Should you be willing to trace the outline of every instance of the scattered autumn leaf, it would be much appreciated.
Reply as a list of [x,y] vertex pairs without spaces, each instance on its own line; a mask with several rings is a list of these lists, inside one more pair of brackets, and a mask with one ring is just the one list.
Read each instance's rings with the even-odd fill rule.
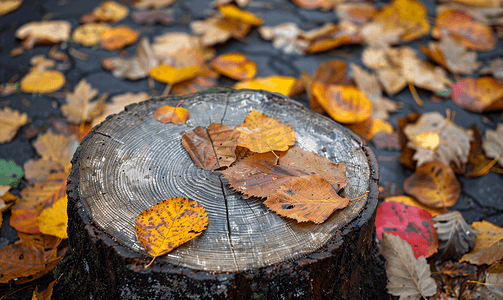
[[172,67],[165,64],[163,64],[150,70],[149,75],[153,78],[161,82],[165,83],[174,84],[187,80],[194,78],[198,73],[200,67],[198,65],[194,65],[181,68]]
[[422,256],[428,257],[437,252],[438,242],[435,229],[433,226],[432,216],[428,211],[416,206],[404,204],[393,201],[388,201],[381,204],[377,209],[375,222],[376,226],[377,237],[381,240],[384,233],[389,233],[400,236],[412,246],[415,257],[418,258]]
[[448,36],[441,39],[440,42],[429,42],[428,47],[424,47],[420,50],[427,55],[433,60],[454,74],[472,74],[480,67],[480,63],[477,60],[477,53],[472,51],[467,51],[466,47]]
[[335,1],[331,0],[292,0],[293,3],[300,7],[308,9],[319,9],[328,10],[334,7],[335,3]]
[[250,12],[244,11],[237,7],[236,5],[232,4],[227,4],[229,5],[224,5],[218,6],[218,10],[222,13],[224,17],[232,20],[233,19],[240,23],[248,24],[249,25],[254,26],[258,26],[262,25],[263,21]]
[[67,195],[55,201],[52,205],[53,206],[43,209],[37,218],[38,224],[39,229],[41,233],[49,235],[58,237],[62,239],[68,238],[67,229],[68,222],[67,207]]
[[365,94],[353,86],[333,85],[329,85],[327,86],[319,82],[314,82],[311,91],[313,95],[323,108],[335,121],[348,124],[360,122],[364,121],[370,117],[372,113],[372,105]]
[[[237,162],[229,168],[221,171],[229,182],[231,188],[248,196],[252,196],[264,198],[268,197],[284,184],[289,181],[294,177],[306,176],[312,174],[316,174],[323,177],[338,192],[347,185],[346,172],[346,163],[340,163],[337,164],[313,152],[309,152],[294,146],[286,152],[277,152],[275,156],[272,152],[262,153],[255,153],[245,157]],[[275,163],[279,160],[279,164]]]
[[424,256],[415,258],[411,246],[399,236],[396,236],[390,233],[383,233],[383,240],[381,246],[381,253],[386,260],[386,272],[388,279],[387,289],[389,293],[396,296],[400,296],[400,299],[418,299],[420,296],[424,298],[435,295],[437,288],[435,282],[431,277],[430,269]]
[[269,209],[277,213],[278,215],[294,219],[298,222],[304,222],[311,221],[317,224],[321,224],[337,209],[341,209],[347,206],[349,202],[349,198],[339,196],[330,183],[321,176],[316,174],[295,177],[283,184],[280,188],[270,195],[264,203]]
[[383,201],[388,202],[393,202],[391,201],[402,203],[403,205],[410,206],[415,206],[419,208],[423,209],[429,212],[433,217],[447,212],[447,208],[436,208],[424,205],[424,204],[418,201],[412,197],[404,195],[400,195],[396,196],[388,197]]
[[42,160],[46,160],[50,162],[57,162],[66,169],[70,171],[70,165],[73,155],[77,148],[79,143],[77,139],[74,136],[68,137],[62,134],[55,134],[49,130],[44,134],[39,136],[35,142],[33,142],[33,145],[39,155],[42,156]]
[[483,292],[482,290],[480,300],[490,299],[492,300],[503,299],[503,263],[497,261],[493,263],[487,270],[485,282]]
[[475,222],[470,226],[479,232],[476,236],[475,240],[475,244],[471,251],[462,257],[461,262],[467,261],[473,264],[480,265],[485,264],[489,265],[503,258],[503,228],[502,228],[484,220],[480,222]]
[[175,21],[175,9],[163,9],[161,10],[156,10],[138,11],[131,14],[131,18],[132,18],[134,22],[141,24],[145,24],[152,25],[158,23],[164,25],[172,25]]
[[116,114],[124,110],[124,107],[130,104],[137,103],[141,102],[150,98],[147,92],[131,93],[129,92],[124,94],[118,95],[111,97],[112,103],[106,103],[104,109],[101,114],[93,118],[92,123],[93,127],[106,119],[106,117],[112,114]]
[[161,106],[155,111],[154,118],[158,121],[163,123],[184,124],[188,120],[189,116],[189,111],[183,107],[175,106],[177,107],[167,106]]
[[20,83],[20,87],[23,92],[32,93],[46,93],[53,92],[59,90],[63,86],[66,81],[65,77],[60,71],[54,70],[48,70],[42,69],[42,70],[37,67],[33,67],[28,74],[24,76]]
[[371,117],[364,121],[356,123],[344,125],[359,136],[369,141],[375,134],[380,133],[385,133],[389,134],[393,133],[393,128],[391,124],[383,120],[377,119]]
[[264,90],[289,96],[295,84],[296,79],[292,77],[273,75],[274,76],[262,77],[256,78],[252,80],[238,82],[232,87],[235,89],[255,89]]
[[356,2],[354,3],[350,2],[348,3],[342,3],[338,4],[335,8],[336,14],[339,18],[339,20],[344,21],[349,21],[353,23],[358,25],[362,25],[366,23],[372,19],[376,12],[376,8],[370,3]]
[[211,171],[224,167],[228,167],[236,160],[236,156],[235,152],[240,132],[230,127],[215,123],[213,123],[206,129],[201,127],[197,127],[185,133],[182,137],[181,143],[185,149],[189,154],[196,165],[200,168]]
[[30,122],[26,113],[21,113],[6,106],[3,110],[0,110],[0,144],[8,142],[12,140],[15,136],[19,128]]
[[134,0],[132,1],[134,6],[140,9],[153,8],[159,8],[173,4],[176,0]]
[[496,130],[486,129],[485,136],[483,141],[482,146],[487,156],[494,159],[500,157],[498,162],[502,167],[503,165],[503,123],[498,123]]
[[66,104],[62,105],[61,110],[64,115],[70,123],[78,124],[82,122],[91,121],[95,117],[101,114],[105,106],[106,94],[102,95],[97,101],[89,102],[98,95],[98,89],[93,89],[91,85],[87,83],[83,78],[75,88],[73,93],[68,92],[66,95]]
[[233,79],[243,81],[252,79],[255,75],[257,71],[257,67],[255,62],[248,60],[245,54],[237,53],[228,53],[220,55],[213,59],[210,65],[214,70],[221,74]]
[[135,31],[125,25],[120,26],[103,31],[100,38],[101,46],[105,49],[111,51],[121,49],[127,45],[133,44],[139,39],[139,34]]
[[490,61],[490,62],[489,66],[487,66],[481,69],[479,73],[482,74],[490,74],[499,81],[497,82],[499,83],[503,83],[503,57],[499,57]]
[[121,20],[127,17],[129,10],[126,6],[113,1],[103,1],[99,6],[95,8],[91,14],[82,16],[81,22],[92,22],[96,21],[101,22],[116,22]]
[[38,290],[38,285],[33,292],[32,300],[51,300],[52,298],[53,289],[54,285],[57,281],[58,280],[53,280],[55,281],[50,282],[46,289],[41,294]]
[[436,23],[431,33],[433,37],[439,39],[446,36],[449,36],[469,49],[481,51],[488,51],[494,48],[496,44],[496,39],[490,27],[472,19],[471,16],[460,10],[454,9],[447,9],[437,14]]
[[453,262],[449,260],[436,267],[439,273],[432,276],[440,277],[441,282],[437,282],[438,286],[442,286],[442,290],[445,290],[447,295],[448,295],[446,299],[452,299],[453,296],[457,299],[475,299],[470,293],[473,292],[477,292],[473,285],[473,281],[478,279],[477,276],[477,267],[473,265],[465,263]]
[[396,132],[394,132],[390,134],[380,131],[381,132],[376,132],[373,136],[371,140],[375,147],[381,150],[385,149],[390,150],[400,150],[400,145],[398,135]]
[[32,159],[27,161],[23,166],[25,173],[25,179],[31,184],[39,183],[43,181],[50,173],[56,172],[60,172],[64,170],[63,166],[59,162],[53,161],[51,156],[49,159]]
[[448,165],[452,162],[459,168],[467,162],[470,149],[470,142],[472,139],[472,132],[458,126],[448,118],[444,118],[439,112],[430,112],[421,115],[414,124],[410,123],[403,128],[403,132],[408,140],[407,146],[416,151],[412,158],[417,161],[417,166],[421,166],[423,163],[436,160]]
[[261,153],[272,151],[284,151],[295,144],[295,133],[292,127],[283,123],[280,121],[269,117],[257,111],[253,110],[247,116],[241,125],[235,128],[237,130],[241,132],[238,141],[238,146],[244,147],[254,152]]
[[455,205],[461,192],[461,187],[453,171],[449,166],[437,161],[428,161],[416,169],[414,173],[405,179],[404,186],[404,191],[408,194],[412,196],[425,205],[438,208],[449,207]]
[[[171,32],[160,36],[155,36],[155,41],[152,45],[152,48],[156,56],[166,60],[166,64],[176,67],[185,67],[191,65],[203,65],[205,61],[213,58],[215,51],[211,48],[203,46],[199,37],[190,35],[186,33],[175,32]],[[167,61],[166,57],[172,59],[172,61]]]
[[181,197],[167,199],[155,205],[144,211],[135,219],[136,233],[139,241],[147,251],[154,258],[147,267],[153,262],[155,258],[170,252],[177,247],[200,235],[206,228],[208,224],[208,218],[204,208],[196,201]]
[[0,7],[0,16],[2,16],[19,8],[23,1],[24,0],[4,0],[3,2],[2,0],[2,4]]
[[309,46],[306,50],[306,53],[316,53],[331,50],[340,46],[347,45],[359,44],[363,42],[363,38],[361,35],[358,27],[350,22],[345,21],[333,26],[336,26],[328,34],[312,39]]
[[294,22],[290,22],[272,26],[262,26],[258,28],[258,30],[262,38],[266,40],[272,40],[272,44],[274,48],[281,49],[284,53],[288,54],[292,53],[301,54],[305,54],[306,49],[309,45],[309,41],[304,40],[302,37],[303,32]]
[[51,44],[67,41],[70,36],[71,24],[66,21],[42,21],[38,22],[34,21],[25,24],[16,30],[15,36],[19,39],[24,39],[28,38],[33,39],[33,44],[38,43],[53,43]]
[[100,42],[102,33],[113,28],[107,24],[103,23],[86,23],[76,28],[73,33],[72,36],[73,41],[88,47],[97,45]]
[[241,39],[250,31],[251,25],[241,22],[236,19],[230,19],[226,18],[222,15],[217,15],[202,21],[197,20],[190,23],[191,30],[197,35],[201,35],[201,41],[203,46],[212,46],[216,44],[225,42],[231,38]]
[[3,159],[0,159],[0,185],[4,186],[5,185],[12,187],[16,187],[20,182],[24,174],[23,169],[20,167],[12,160],[7,161]]
[[486,76],[475,79],[470,77],[459,80],[452,85],[452,98],[455,103],[460,106],[471,111],[477,112],[479,113],[500,110],[503,108],[503,84],[499,84],[495,78]]
[[436,222],[433,226],[436,228],[439,245],[438,250],[441,256],[441,260],[455,259],[458,260],[474,246],[475,242],[475,234],[480,233],[468,225],[462,215],[457,211],[451,211],[439,215],[433,216],[432,220]]
[[171,93],[175,95],[185,95],[195,93],[218,85],[219,74],[213,71],[205,65],[201,67],[196,76],[192,79],[181,82],[174,85],[171,90]]

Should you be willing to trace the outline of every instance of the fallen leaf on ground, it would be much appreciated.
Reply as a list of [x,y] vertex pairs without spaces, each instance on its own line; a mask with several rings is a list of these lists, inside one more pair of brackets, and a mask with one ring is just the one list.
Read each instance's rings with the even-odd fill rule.
[[496,39],[490,27],[474,20],[467,14],[460,10],[454,9],[448,9],[437,14],[436,23],[431,33],[434,38],[439,39],[443,37],[449,36],[469,49],[481,51],[488,51],[494,48],[496,44]]
[[467,51],[466,47],[448,36],[441,39],[440,42],[429,42],[428,47],[424,47],[420,50],[436,62],[452,73],[457,74],[472,74],[480,67],[480,63],[477,60],[477,53],[473,51]]
[[160,66],[153,68],[148,72],[150,76],[158,81],[165,83],[174,84],[187,80],[194,78],[198,73],[200,67],[198,65],[194,65],[181,68],[172,67],[165,64],[160,65]]
[[175,9],[161,9],[163,10],[158,10],[138,11],[131,14],[131,17],[135,23],[144,24],[152,25],[156,24],[169,25],[173,24],[175,21]]
[[[71,24],[66,21],[42,21],[38,22],[34,21],[23,25],[16,30],[15,36],[19,39],[25,39],[29,37],[32,41],[33,45],[37,43],[51,43],[53,44],[63,42],[68,40],[70,36]],[[32,48],[30,47],[24,47],[27,48]]]
[[484,139],[482,145],[482,147],[486,153],[487,157],[495,159],[495,158],[500,157],[498,161],[499,165],[503,166],[503,123],[498,123],[496,130],[487,129],[485,133]]
[[189,117],[189,111],[182,107],[178,106],[174,107],[170,106],[161,106],[155,111],[154,118],[158,121],[162,123],[185,124]]
[[377,119],[371,117],[366,120],[362,122],[344,125],[359,136],[369,141],[372,137],[378,133],[385,133],[389,134],[393,133],[393,128],[391,124],[383,120]]
[[301,54],[305,54],[306,49],[309,45],[309,41],[303,39],[302,37],[303,31],[294,23],[289,22],[273,26],[262,26],[258,28],[258,30],[262,38],[266,40],[272,40],[273,47],[277,49],[281,49],[284,53],[288,54],[292,53]]
[[475,239],[475,244],[471,251],[462,257],[461,262],[467,261],[473,264],[480,265],[485,264],[489,265],[503,258],[503,228],[486,221],[475,222],[470,226],[479,231]]
[[433,226],[436,228],[439,244],[438,251],[441,256],[440,259],[443,260],[454,259],[458,260],[474,246],[476,234],[479,232],[468,225],[462,215],[457,211],[452,211],[437,215],[432,217],[432,220],[436,222]]
[[4,107],[4,109],[0,111],[0,144],[8,142],[12,140],[15,136],[20,127],[25,125],[30,122],[26,113],[21,113],[8,107]]
[[470,77],[459,80],[452,85],[452,100],[458,105],[468,110],[479,113],[500,110],[503,108],[503,84],[499,84],[495,78],[486,76],[475,79]]
[[2,6],[0,6],[0,16],[2,16],[19,8],[23,1],[24,0],[5,0],[3,1],[2,2]]
[[400,296],[400,299],[417,299],[421,297],[425,298],[434,295],[437,290],[437,286],[435,282],[431,277],[431,272],[426,260],[423,256],[415,258],[411,246],[400,237],[389,233],[384,233],[381,248],[381,253],[386,260],[386,273],[389,281],[387,285],[387,289],[389,293],[396,296]]
[[503,83],[503,57],[499,57],[490,61],[490,62],[489,66],[487,66],[481,69],[479,73],[482,74],[490,74],[499,81],[497,82],[499,83]]
[[[316,174],[322,177],[332,185],[336,192],[338,192],[347,185],[346,170],[346,163],[340,163],[337,164],[313,152],[309,152],[294,146],[286,152],[277,152],[275,156],[272,152],[262,153],[255,153],[238,161],[228,169],[220,171],[228,181],[232,189],[248,196],[252,196],[265,198],[271,195],[281,186],[295,177],[306,176],[312,174]],[[275,164],[278,160],[279,164]]]
[[23,92],[32,93],[48,93],[56,91],[60,89],[65,84],[66,80],[64,75],[60,71],[54,70],[48,70],[42,69],[42,70],[37,67],[33,67],[28,74],[24,76],[20,83],[20,87]]
[[20,167],[12,160],[7,161],[3,159],[0,159],[0,185],[4,186],[7,185],[11,187],[16,187],[20,182],[24,174],[24,170]]
[[349,198],[339,196],[330,183],[321,176],[316,174],[295,177],[283,184],[280,188],[270,195],[264,203],[269,209],[281,216],[294,219],[298,222],[304,222],[311,221],[317,224],[321,224],[337,209],[341,209],[347,206],[349,202]]
[[412,245],[413,253],[416,258],[423,256],[428,257],[437,252],[438,242],[435,229],[433,226],[434,222],[431,220],[432,216],[428,211],[418,207],[393,201],[384,202],[377,208],[375,224],[376,226],[377,238],[382,239],[383,234],[388,233],[399,236]]
[[235,5],[233,4],[229,4],[227,5],[222,5],[217,7],[219,11],[223,14],[224,17],[230,19],[234,19],[241,23],[247,24],[253,26],[258,26],[262,25],[263,21],[252,13],[245,11],[242,10]]
[[35,55],[37,56],[33,56],[30,60],[30,64],[31,64],[34,66],[39,67],[39,69],[47,69],[55,67],[56,64],[54,60],[46,58],[45,55]]
[[452,299],[453,296],[457,299],[475,299],[468,294],[472,291],[476,292],[472,282],[478,280],[477,271],[477,267],[473,265],[465,263],[453,262],[451,260],[447,260],[446,262],[435,268],[440,271],[438,275],[441,279],[441,282],[437,282],[438,286],[443,286],[442,290],[445,290],[447,295],[448,295],[446,299]]
[[101,114],[105,106],[106,94],[102,95],[97,101],[89,102],[98,95],[98,89],[93,89],[91,85],[87,83],[83,78],[75,88],[73,93],[68,92],[66,95],[66,104],[62,105],[61,110],[64,115],[70,123],[79,124],[83,122],[91,121],[95,117]]
[[129,92],[124,94],[118,95],[111,97],[112,103],[106,103],[104,109],[101,114],[93,118],[92,123],[93,127],[105,120],[107,116],[112,114],[116,114],[124,110],[124,107],[130,104],[137,103],[141,102],[150,98],[147,92],[131,93]]
[[336,1],[330,0],[292,0],[293,3],[300,7],[308,9],[319,9],[328,10],[334,7],[336,3]]
[[345,21],[333,26],[335,27],[328,33],[319,37],[310,40],[310,46],[306,50],[306,52],[311,54],[331,50],[340,46],[347,45],[360,44],[363,42],[363,38],[360,32],[358,27],[350,22]]
[[76,28],[73,33],[72,36],[73,41],[75,42],[89,47],[97,45],[100,42],[102,33],[106,31],[111,29],[112,27],[107,24],[103,23],[86,23]]
[[103,22],[117,22],[127,17],[129,10],[126,6],[113,1],[103,1],[99,6],[94,9],[92,13],[82,16],[81,22],[96,22],[94,21]]
[[487,270],[485,282],[484,287],[481,294],[481,299],[483,300],[488,299],[495,300],[503,298],[503,263],[499,262],[494,262]]
[[213,59],[210,65],[214,70],[221,74],[233,79],[240,81],[249,80],[253,78],[257,72],[257,68],[256,63],[248,59],[245,54],[237,53],[228,53],[220,55]]
[[[447,208],[437,208],[425,205],[412,197],[404,195],[398,195],[396,196],[388,197],[383,201],[388,202],[393,202],[391,201],[402,203],[403,205],[410,206],[415,206],[419,208],[423,209],[429,212],[433,217],[447,212]],[[381,190],[380,193],[381,195]]]
[[213,71],[207,66],[203,65],[199,70],[196,76],[192,79],[181,82],[174,85],[171,90],[171,93],[175,95],[185,95],[194,93],[205,90],[209,88],[217,86],[218,82],[219,74]]
[[336,15],[338,16],[339,20],[344,21],[349,21],[353,23],[358,25],[362,25],[370,21],[376,12],[376,8],[369,3],[354,3],[348,2],[350,3],[344,3],[338,4],[335,8]]
[[416,168],[413,174],[405,179],[404,186],[404,191],[408,194],[412,196],[425,205],[438,208],[449,207],[455,205],[461,192],[461,186],[458,181],[454,172],[449,166],[437,161],[429,161]]
[[55,248],[59,246],[61,244],[62,240],[61,238],[55,236],[47,235],[40,233],[34,234],[30,234],[21,232],[17,232],[19,239],[21,240],[29,246],[33,246],[38,248],[47,249]]
[[123,25],[103,31],[100,38],[101,46],[105,49],[111,51],[121,49],[128,45],[133,44],[138,40],[139,34],[126,25]]
[[205,61],[213,58],[215,52],[212,48],[203,46],[199,37],[193,36],[186,33],[175,32],[171,32],[160,36],[155,36],[155,41],[152,45],[152,49],[157,56],[166,60],[169,58],[173,61],[165,63],[177,67],[183,67],[191,65],[203,65]]
[[247,116],[241,125],[236,127],[235,129],[241,132],[238,141],[238,146],[244,147],[254,152],[261,153],[272,151],[284,151],[295,144],[295,133],[292,127],[281,122],[281,121],[268,117],[262,113],[252,110]]
[[210,171],[229,166],[236,160],[236,156],[235,152],[240,132],[230,127],[215,123],[213,123],[206,129],[201,127],[197,127],[186,132],[182,137],[181,143],[194,162],[199,168]]
[[333,85],[329,85],[327,86],[319,82],[314,82],[311,91],[316,100],[333,119],[338,122],[348,124],[362,122],[369,118],[372,113],[372,105],[365,94],[353,86]]
[[138,240],[153,258],[152,260],[145,268],[149,266],[157,257],[170,252],[177,247],[200,235],[207,227],[208,223],[208,218],[204,208],[196,201],[181,197],[167,199],[143,211],[135,220],[136,232]]
[[79,144],[78,140],[74,136],[68,137],[62,134],[55,134],[49,130],[44,134],[39,136],[36,141],[33,142],[33,146],[36,150],[39,155],[42,156],[42,160],[45,160],[59,163],[62,166],[69,171],[71,167],[71,160]]
[[25,172],[24,178],[31,184],[41,183],[50,173],[56,172],[60,172],[64,170],[64,167],[58,162],[52,161],[52,157],[48,159],[31,159],[24,163],[23,168]]
[[252,0],[216,0],[212,2],[213,6],[225,5],[234,2],[240,7],[246,7],[249,3]]
[[268,91],[283,94],[281,95],[289,96],[295,84],[296,79],[292,77],[274,75],[267,77],[259,77],[252,80],[238,82],[232,87],[235,89],[259,89]]
[[412,158],[417,161],[417,166],[420,166],[426,162],[436,160],[448,165],[452,162],[459,168],[468,161],[468,156],[470,149],[470,142],[472,139],[472,132],[458,126],[451,120],[442,116],[439,112],[430,112],[421,115],[415,123],[408,124],[402,129],[408,140],[407,146],[416,151]]
[[133,6],[140,9],[153,8],[159,8],[173,4],[176,0],[133,0],[132,2]]
[[40,293],[38,290],[38,285],[33,292],[32,300],[50,300],[52,299],[53,287],[57,280],[55,280],[51,282],[44,291],[45,292]]
[[44,208],[41,212],[37,217],[38,225],[40,232],[44,234],[58,237],[62,239],[68,238],[67,229],[68,222],[67,207],[67,195],[61,198],[56,200],[51,207]]
[[216,44],[225,42],[231,38],[241,39],[245,37],[251,29],[251,24],[243,23],[236,19],[232,19],[226,18],[222,15],[217,15],[202,21],[197,20],[190,23],[191,30],[197,35],[201,36],[201,41],[203,46],[212,46]]

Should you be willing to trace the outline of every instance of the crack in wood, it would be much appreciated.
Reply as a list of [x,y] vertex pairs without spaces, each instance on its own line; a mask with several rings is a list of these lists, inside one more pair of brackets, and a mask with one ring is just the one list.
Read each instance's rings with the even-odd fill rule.
[[226,106],[225,104],[224,112],[221,119],[220,124],[222,124],[222,126],[226,115],[227,108],[229,105],[229,97],[231,93],[230,92],[225,95]]
[[105,136],[123,145],[124,145],[126,144],[122,141],[114,137],[109,135],[95,130],[94,132],[101,135]]
[[219,174],[218,176],[221,186],[222,194],[224,198],[226,213],[227,228],[229,244],[230,244],[233,257],[235,265],[236,265],[237,269],[240,269],[238,265],[234,248],[232,241],[231,231],[229,215],[228,202],[228,200],[226,196],[224,185],[224,183],[221,178],[224,174]]

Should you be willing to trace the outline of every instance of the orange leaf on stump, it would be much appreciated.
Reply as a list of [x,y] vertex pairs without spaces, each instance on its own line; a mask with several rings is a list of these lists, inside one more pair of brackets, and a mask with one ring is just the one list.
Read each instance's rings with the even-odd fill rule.
[[154,118],[158,121],[164,123],[185,124],[189,117],[189,111],[183,107],[161,106],[155,111]]

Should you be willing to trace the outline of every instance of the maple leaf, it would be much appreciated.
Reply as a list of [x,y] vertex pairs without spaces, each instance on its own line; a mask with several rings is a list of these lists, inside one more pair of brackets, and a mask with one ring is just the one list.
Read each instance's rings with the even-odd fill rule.
[[281,122],[281,121],[268,117],[262,113],[252,110],[247,116],[241,125],[235,128],[237,130],[241,132],[238,141],[238,146],[244,147],[254,152],[261,153],[272,151],[284,151],[295,144],[295,133],[292,127]]
[[436,235],[436,231],[433,225],[431,214],[426,210],[415,206],[393,201],[388,201],[381,204],[377,209],[375,223],[377,236],[380,240],[385,233],[390,233],[394,235],[398,235],[413,246],[413,251],[416,258],[423,256],[428,257],[437,252],[438,242]]
[[457,211],[452,211],[431,217],[433,221],[438,222],[433,225],[437,231],[437,237],[440,241],[438,249],[442,260],[445,260],[453,258],[458,260],[474,246],[475,240],[475,234],[479,232],[468,225],[461,214]]
[[92,125],[93,127],[106,119],[106,117],[112,114],[116,114],[124,110],[124,107],[130,104],[137,103],[141,102],[150,98],[147,92],[131,93],[129,92],[124,94],[113,96],[111,99],[113,103],[107,103],[102,113],[94,118],[93,117]]
[[470,226],[480,232],[476,235],[475,244],[471,251],[462,257],[461,262],[466,261],[478,265],[487,264],[489,265],[496,261],[503,259],[503,228],[486,221],[475,222]]
[[231,127],[215,123],[213,123],[206,129],[201,127],[197,127],[185,133],[182,137],[182,144],[191,157],[195,164],[200,168],[211,171],[220,168],[229,166],[236,160],[236,156],[235,152],[240,132],[231,128]]
[[[278,152],[276,157],[272,152],[264,153],[256,153],[248,156],[238,161],[228,169],[221,171],[233,189],[246,195],[260,197],[264,198],[269,196],[273,193],[281,186],[295,177],[304,176],[315,174],[321,176],[332,185],[336,192],[347,185],[346,176],[346,163],[341,163],[337,164],[313,152],[309,152],[297,147],[293,147],[286,152]],[[275,164],[277,160],[280,164]]]
[[77,139],[72,136],[67,138],[65,135],[61,134],[56,135],[50,130],[44,134],[39,136],[33,144],[38,154],[42,156],[42,159],[51,162],[56,162],[68,170],[70,169],[70,163],[74,153],[77,148],[79,143]]
[[274,76],[263,77],[259,77],[251,80],[243,81],[237,83],[232,87],[235,89],[256,89],[269,91],[275,93],[279,93],[284,95],[289,96],[295,84],[296,79],[292,77],[282,76],[272,75]]
[[409,299],[417,299],[421,296],[422,298],[433,296],[436,292],[437,287],[433,279],[428,265],[424,256],[415,259],[411,246],[399,236],[396,236],[390,233],[383,233],[383,238],[381,246],[381,253],[386,260],[386,273],[389,281],[387,287],[389,293],[396,296],[400,296],[400,300]]
[[418,167],[413,174],[405,179],[404,186],[404,192],[413,196],[422,203],[428,206],[439,208],[444,207],[449,207],[455,205],[461,192],[461,187],[454,173],[450,167],[438,161],[429,161]]
[[201,41],[203,46],[212,46],[219,43],[223,43],[233,37],[237,39],[243,38],[251,29],[251,25],[239,21],[235,19],[230,19],[226,18],[222,15],[217,15],[202,21],[194,21],[190,23],[191,30],[197,35],[201,35]]
[[101,114],[105,106],[106,94],[100,97],[97,101],[89,102],[98,95],[98,89],[93,89],[91,85],[87,83],[85,79],[82,79],[76,87],[73,93],[66,93],[66,99],[67,103],[61,106],[61,111],[70,123],[78,124],[83,122],[91,121],[95,117]]
[[487,129],[485,133],[484,139],[482,144],[482,148],[483,148],[487,156],[491,158],[495,158],[500,157],[498,163],[503,167],[503,137],[502,139],[503,133],[503,123],[498,123],[496,130]]
[[147,251],[153,258],[146,268],[154,261],[156,257],[163,255],[170,252],[177,247],[200,235],[206,228],[208,224],[208,218],[203,206],[196,201],[181,197],[167,199],[145,210],[135,219],[136,233],[139,241]]
[[472,132],[464,129],[458,126],[452,121],[443,117],[439,112],[430,112],[421,115],[417,121],[413,124],[408,124],[402,129],[408,140],[407,146],[417,151],[412,158],[417,161],[417,166],[421,166],[423,163],[436,160],[448,165],[452,162],[458,167],[460,167],[467,162],[470,148],[470,142],[472,139]]
[[349,202],[349,198],[339,196],[330,183],[321,176],[316,174],[295,177],[284,183],[280,188],[270,195],[264,203],[269,209],[277,213],[278,215],[294,219],[300,222],[304,222],[311,221],[317,224],[323,223],[336,209],[341,209],[347,206]]
[[24,125],[30,122],[26,113],[20,113],[19,111],[10,109],[9,107],[6,107],[2,110],[0,110],[0,144],[11,141],[15,136],[19,128]]
[[430,42],[428,47],[424,47],[420,50],[446,69],[455,74],[472,74],[480,67],[480,63],[477,60],[477,53],[468,51],[465,46],[457,42],[448,36],[441,39],[439,43],[435,42]]
[[[34,184],[42,182],[50,173],[56,172],[60,172],[64,170],[64,167],[58,162],[52,160],[52,156],[48,159],[32,159],[27,161],[23,166],[25,173],[25,178],[30,184]],[[65,162],[69,163],[70,161]],[[68,164],[65,165],[68,166]]]
[[465,78],[460,80],[453,84],[452,89],[452,97],[454,102],[458,105],[468,110],[481,113],[482,112],[495,111],[503,108],[503,85],[499,84],[495,78],[485,76],[487,77],[473,78]]

